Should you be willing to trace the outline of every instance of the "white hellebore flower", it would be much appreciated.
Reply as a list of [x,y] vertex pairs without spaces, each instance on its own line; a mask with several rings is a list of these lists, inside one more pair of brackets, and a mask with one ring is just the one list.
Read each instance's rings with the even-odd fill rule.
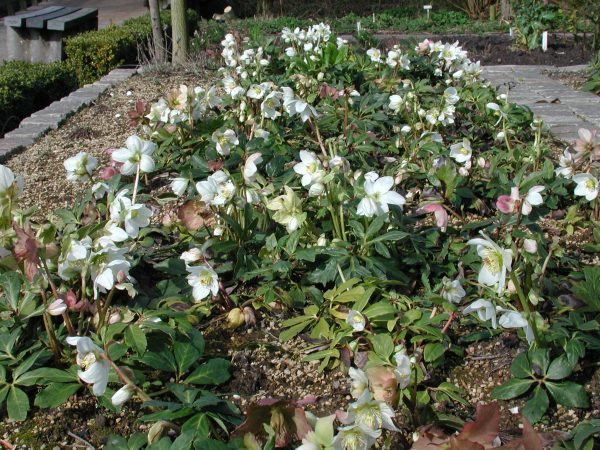
[[228,174],[220,170],[209,176],[206,180],[196,183],[196,188],[201,196],[201,200],[206,203],[215,206],[223,206],[229,203],[234,197],[237,191]]
[[472,150],[469,139],[464,138],[462,143],[453,144],[450,148],[450,156],[457,162],[463,164],[470,161],[472,154]]
[[7,193],[13,187],[16,181],[17,189],[20,192],[23,188],[24,182],[22,177],[20,176],[15,177],[11,169],[3,165],[0,165],[0,195]]
[[242,174],[244,179],[246,183],[252,183],[256,180],[257,168],[257,164],[260,164],[262,161],[262,157],[261,153],[253,153],[247,157],[244,165]]
[[218,276],[214,270],[205,264],[197,266],[191,266],[187,267],[189,274],[187,277],[188,283],[193,289],[192,295],[196,302],[200,301],[207,297],[211,294],[216,295],[219,290],[219,285]]
[[524,330],[527,341],[531,344],[535,339],[533,331],[527,320],[523,316],[520,312],[516,311],[505,311],[498,321],[500,325],[504,328],[523,328]]
[[361,216],[371,217],[386,214],[389,210],[389,204],[401,206],[404,205],[406,201],[404,197],[398,193],[390,190],[394,184],[394,179],[390,176],[382,177],[372,181],[365,176],[364,188],[365,196],[359,203],[357,209],[357,214]]
[[574,193],[577,196],[582,196],[586,198],[586,200],[591,201],[597,198],[599,193],[600,188],[598,180],[592,175],[588,173],[580,173],[573,176],[573,181],[577,183]]
[[67,180],[72,182],[83,181],[91,179],[92,171],[97,167],[97,159],[85,152],[79,152],[78,154],[65,160],[63,164],[67,172]]
[[533,209],[532,206],[537,206],[543,204],[543,199],[540,192],[544,191],[545,187],[540,185],[530,188],[523,202],[521,209],[522,214],[529,215]]
[[339,427],[338,432],[333,441],[333,450],[369,450],[381,434],[381,430],[373,430],[368,428],[354,425],[343,427]]
[[77,350],[77,355],[76,359],[77,363],[83,370],[78,370],[78,375],[80,379],[86,383],[93,385],[92,391],[95,396],[102,396],[106,389],[108,381],[109,371],[109,363],[104,357],[104,353],[102,349],[95,344],[89,337],[77,337],[71,336],[66,338],[66,342],[71,345],[76,346]]
[[334,433],[333,423],[336,417],[335,414],[330,416],[322,417],[317,420],[313,431],[308,432],[302,440],[302,445],[295,450],[328,450],[332,449]]
[[393,420],[395,413],[393,409],[383,401],[377,401],[373,399],[369,390],[365,390],[359,399],[355,402],[351,404],[348,410],[347,416],[343,423],[348,424],[354,423],[354,424],[374,431],[383,428],[393,431],[399,431],[397,427],[394,425]]
[[463,315],[465,315],[476,312],[480,320],[484,321],[491,320],[493,329],[497,328],[496,311],[494,305],[490,301],[483,299],[478,299],[467,306],[463,311]]
[[111,398],[111,403],[115,406],[119,406],[123,404],[127,401],[132,397],[134,391],[134,387],[130,385],[125,385],[115,392]]
[[305,150],[300,150],[300,156],[301,162],[294,165],[294,171],[298,174],[302,176],[301,183],[303,187],[310,187],[309,192],[309,196],[316,196],[323,192],[324,188],[322,181],[325,175],[325,171],[322,169],[321,162],[315,153]]
[[380,49],[372,48],[368,50],[367,50],[366,54],[369,56],[372,62],[382,62],[381,56],[382,56]]
[[366,324],[366,320],[364,316],[358,311],[350,309],[346,319],[346,323],[352,327],[355,332],[359,332],[364,330]]
[[138,236],[140,229],[150,225],[150,219],[152,216],[152,211],[143,204],[134,204],[127,208],[127,212],[124,219],[125,229],[129,237],[134,238]]
[[348,373],[351,379],[351,394],[353,398],[358,399],[363,393],[368,388],[369,384],[368,378],[366,374],[363,370],[358,368],[350,367]]
[[186,264],[192,264],[200,260],[203,256],[202,251],[197,248],[193,248],[187,251],[184,251],[180,257]]
[[444,277],[442,284],[441,297],[450,302],[458,304],[465,297],[466,293],[461,284],[460,280],[456,279],[457,280],[450,281],[448,278]]
[[120,279],[128,277],[130,263],[124,258],[128,248],[118,248],[111,242],[106,242],[106,246],[93,257],[100,258],[101,262],[97,265],[91,267],[91,274],[94,281],[94,298],[97,298],[98,289],[101,292],[106,292],[111,290],[115,284]]
[[179,197],[183,195],[186,191],[189,183],[189,179],[180,177],[179,177],[172,179],[170,186],[172,191]]
[[394,357],[396,364],[396,368],[394,369],[394,373],[398,382],[400,389],[404,389],[410,384],[411,370],[411,361],[409,357],[404,350],[395,353]]
[[112,159],[123,164],[120,169],[120,172],[125,175],[130,175],[135,174],[139,167],[140,172],[146,173],[153,172],[155,165],[152,155],[157,147],[153,142],[140,139],[138,136],[134,135],[128,138],[126,142],[126,148],[122,148],[117,150],[112,153]]
[[223,132],[218,130],[212,133],[212,140],[216,145],[216,149],[219,154],[223,156],[228,156],[232,147],[238,145],[239,143],[238,137],[234,131],[230,129],[228,129]]
[[512,250],[508,249],[504,249],[500,247],[483,233],[481,233],[484,238],[478,238],[472,239],[467,242],[468,245],[477,245],[477,250],[478,254],[482,259],[482,263],[478,278],[479,283],[489,286],[497,286],[497,293],[501,295],[505,291],[507,271],[511,271],[512,261]]

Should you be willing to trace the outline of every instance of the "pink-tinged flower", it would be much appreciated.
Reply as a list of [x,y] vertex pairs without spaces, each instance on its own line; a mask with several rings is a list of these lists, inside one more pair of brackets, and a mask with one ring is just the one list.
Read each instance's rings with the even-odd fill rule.
[[103,168],[100,172],[100,176],[99,174],[100,179],[105,180],[109,180],[113,178],[118,172],[118,170],[114,167],[110,166]]
[[416,213],[418,214],[433,213],[435,217],[437,226],[439,227],[442,232],[446,232],[448,221],[448,215],[446,211],[443,206],[439,204],[432,203],[424,206],[418,209]]
[[517,212],[518,208],[518,203],[520,199],[518,187],[514,186],[516,187],[511,188],[511,195],[502,195],[498,197],[496,204],[497,207],[502,213],[509,214]]
[[596,130],[592,131],[582,128],[578,130],[579,139],[575,141],[574,149],[578,152],[575,156],[576,160],[583,156],[587,154],[591,154],[596,157],[600,156],[600,146],[596,142],[596,136],[597,132]]
[[50,315],[57,316],[61,315],[67,310],[67,306],[63,300],[59,298],[53,302],[48,305],[47,310]]

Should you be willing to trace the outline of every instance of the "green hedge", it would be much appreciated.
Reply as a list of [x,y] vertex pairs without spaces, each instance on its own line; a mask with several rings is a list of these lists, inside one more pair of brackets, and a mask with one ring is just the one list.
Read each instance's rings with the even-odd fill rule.
[[[68,62],[74,70],[81,85],[93,82],[105,75],[113,69],[124,64],[136,64],[138,56],[138,47],[147,45],[152,35],[150,17],[148,15],[128,20],[119,26],[110,26],[104,29],[83,33],[67,39],[65,43],[65,52]],[[161,13],[163,27],[170,33],[170,11]],[[190,10],[188,14],[188,23],[195,24],[198,20],[198,14]]]
[[21,120],[34,112],[44,108],[54,101],[60,99],[77,88],[78,82],[75,75],[67,64],[61,63],[44,64],[40,63],[30,63],[19,61],[0,62],[0,136],[17,127]]

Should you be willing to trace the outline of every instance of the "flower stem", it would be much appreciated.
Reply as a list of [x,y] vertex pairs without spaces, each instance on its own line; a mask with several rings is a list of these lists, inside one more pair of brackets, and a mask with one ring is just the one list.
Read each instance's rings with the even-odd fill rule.
[[132,204],[135,204],[136,200],[137,193],[140,175],[140,163],[138,163],[137,166],[136,170],[136,174],[134,184],[134,188],[132,196]]
[[113,286],[110,291],[105,301],[102,305],[99,312],[99,316],[98,325],[97,329],[99,330],[104,324],[106,315],[109,307],[111,303],[113,297],[116,291],[116,288],[117,287]]
[[532,328],[536,344],[539,345],[543,344],[544,341],[537,328],[537,324],[535,319],[532,315],[530,310],[528,301],[524,294],[523,290],[521,286],[520,282],[514,272],[511,271],[510,278],[514,285],[516,290],[523,310],[527,315],[527,319],[529,323]]
[[146,401],[150,401],[151,399],[149,395],[147,394],[128,377],[108,356],[108,352],[106,350],[103,354],[104,358],[115,371],[123,383],[126,385],[133,387],[136,391],[141,400]]
[[60,345],[56,337],[54,326],[52,322],[49,314],[47,310],[48,304],[46,293],[44,288],[42,287],[40,291],[42,299],[45,309],[43,315],[43,320],[46,331],[48,337],[50,348],[54,355],[54,357],[57,362],[60,361]]

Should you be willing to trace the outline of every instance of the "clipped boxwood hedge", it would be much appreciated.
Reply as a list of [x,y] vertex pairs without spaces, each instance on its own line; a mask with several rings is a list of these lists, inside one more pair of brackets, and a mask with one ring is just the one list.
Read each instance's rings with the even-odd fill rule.
[[[145,47],[151,38],[152,34],[150,15],[127,20],[120,26],[113,25],[100,30],[87,32],[65,39],[65,52],[68,62],[74,70],[81,85],[93,82],[105,75],[113,69],[124,64],[136,64],[138,56],[138,47]],[[166,11],[161,14],[161,20],[166,32],[170,35],[170,12]],[[187,15],[189,24],[196,24],[198,20],[198,15],[195,11],[189,10]]]
[[38,63],[30,63],[19,61],[9,61],[0,64],[0,136],[17,127],[21,120],[34,112],[44,108],[54,101],[60,99],[77,88],[78,82],[76,76],[67,64],[59,62],[50,64]]

